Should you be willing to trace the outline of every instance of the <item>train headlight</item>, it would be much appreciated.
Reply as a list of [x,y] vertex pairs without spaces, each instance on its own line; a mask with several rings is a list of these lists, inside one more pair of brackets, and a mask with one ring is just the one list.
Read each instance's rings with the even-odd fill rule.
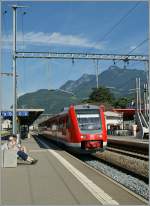
[[82,140],[84,138],[86,138],[86,135],[81,135]]

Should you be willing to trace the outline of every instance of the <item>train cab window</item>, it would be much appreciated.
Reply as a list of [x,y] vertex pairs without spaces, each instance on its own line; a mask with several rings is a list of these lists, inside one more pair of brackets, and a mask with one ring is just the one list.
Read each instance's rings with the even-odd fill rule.
[[82,133],[87,133],[87,132],[91,133],[96,132],[100,132],[102,128],[102,126],[100,114],[99,110],[89,110],[83,109],[85,110],[76,110],[76,113],[78,121],[79,126]]
[[66,121],[66,128],[70,128],[71,126],[71,124],[69,116],[67,116]]

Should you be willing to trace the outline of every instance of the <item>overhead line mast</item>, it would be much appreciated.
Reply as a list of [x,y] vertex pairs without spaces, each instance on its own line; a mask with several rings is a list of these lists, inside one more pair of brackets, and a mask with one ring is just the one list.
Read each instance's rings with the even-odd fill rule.
[[148,55],[130,55],[112,54],[102,54],[84,53],[70,53],[52,52],[16,52],[16,58],[43,58],[60,59],[88,59],[105,60],[115,60],[132,61],[148,61]]
[[17,77],[16,72],[16,35],[17,25],[16,21],[17,15],[16,10],[17,12],[17,8],[24,8],[25,6],[12,5],[13,13],[13,134],[17,134],[16,122],[17,120],[16,112],[17,108],[17,100],[16,85],[16,75]]

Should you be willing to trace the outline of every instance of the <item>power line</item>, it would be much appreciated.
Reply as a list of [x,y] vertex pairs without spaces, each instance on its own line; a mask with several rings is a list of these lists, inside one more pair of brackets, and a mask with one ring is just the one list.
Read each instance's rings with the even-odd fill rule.
[[149,38],[148,38],[144,40],[140,43],[127,54],[128,56],[130,54],[135,50],[141,46],[149,40]]
[[141,1],[137,2],[123,17],[113,26],[111,28],[107,33],[106,31],[105,35],[103,35],[103,37],[98,41],[103,41],[111,32],[112,34],[112,30],[113,32],[115,28],[119,26],[117,25],[119,25],[123,22],[125,18],[129,16],[130,12],[131,14],[141,2]]
[[101,42],[102,41],[108,36],[122,23],[130,14],[131,13],[134,11],[141,2],[142,1],[140,1],[136,3],[132,8],[128,10],[126,14],[122,17],[121,18],[117,23],[116,21],[116,24],[110,28],[111,29],[107,31],[99,41]]
[[[131,54],[131,53],[141,46],[149,40],[149,38],[146,39],[141,42],[134,48],[130,51],[128,51],[130,52],[125,55],[127,56]],[[128,62],[129,58],[128,60],[128,56],[124,61],[124,62]],[[118,60],[114,63],[120,62],[120,60]]]

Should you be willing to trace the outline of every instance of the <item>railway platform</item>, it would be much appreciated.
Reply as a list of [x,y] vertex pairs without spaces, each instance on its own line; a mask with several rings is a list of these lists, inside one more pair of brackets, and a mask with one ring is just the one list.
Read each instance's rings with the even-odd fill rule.
[[128,141],[135,142],[147,143],[148,144],[149,143],[149,139],[140,139],[136,137],[132,136],[120,136],[108,135],[108,140],[114,139],[117,140],[124,140]]
[[106,177],[104,175],[88,166],[63,150],[59,148],[52,144],[47,144],[37,137],[35,138],[31,137],[30,139],[25,139],[22,144],[28,148],[30,154],[34,157],[38,159],[37,164],[33,165],[29,165],[29,164],[19,160],[17,168],[1,168],[1,205],[44,205],[46,204],[51,205],[68,205],[77,204],[88,205],[100,205],[104,204],[109,205],[146,205],[149,203],[142,198],[139,197],[113,181]]
[[149,155],[149,139],[140,139],[133,136],[108,136],[108,146],[113,146],[117,148],[127,149],[127,150],[136,152],[141,154],[148,155]]

